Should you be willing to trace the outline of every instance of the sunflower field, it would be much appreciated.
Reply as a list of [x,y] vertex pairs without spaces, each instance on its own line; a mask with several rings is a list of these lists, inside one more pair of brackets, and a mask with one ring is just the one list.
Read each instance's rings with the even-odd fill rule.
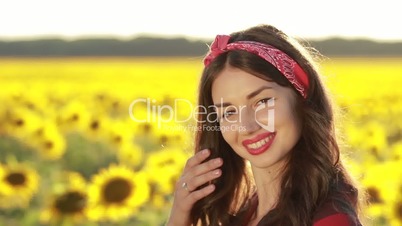
[[[14,226],[45,225],[69,226],[126,225],[151,226],[164,225],[169,213],[175,184],[187,159],[193,153],[193,137],[195,130],[195,111],[198,82],[202,68],[202,58],[4,58],[0,61],[0,225]],[[369,197],[369,204],[363,208],[368,225],[402,226],[402,92],[397,85],[402,83],[402,58],[330,58],[321,62],[321,71],[337,106],[337,121],[345,162]]]

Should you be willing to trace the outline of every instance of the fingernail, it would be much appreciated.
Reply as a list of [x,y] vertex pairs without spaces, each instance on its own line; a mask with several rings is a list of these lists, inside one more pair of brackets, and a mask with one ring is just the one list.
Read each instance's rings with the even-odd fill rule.
[[217,176],[221,174],[221,170],[218,169],[213,171],[213,175]]
[[205,149],[201,151],[202,153],[200,154],[205,155],[209,154],[209,150],[207,149]]
[[214,164],[218,165],[222,163],[222,159],[220,158],[218,158],[214,160]]

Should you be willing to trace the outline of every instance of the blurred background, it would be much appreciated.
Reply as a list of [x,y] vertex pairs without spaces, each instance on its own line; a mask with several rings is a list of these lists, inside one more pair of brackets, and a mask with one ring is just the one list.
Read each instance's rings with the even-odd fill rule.
[[83,1],[71,0],[1,1],[0,31],[0,225],[15,226],[24,225],[80,225],[85,226],[108,225],[130,225],[147,226],[164,225],[170,210],[174,186],[188,157],[193,153],[194,118],[199,77],[203,68],[202,60],[216,34],[226,34],[262,23],[271,24],[319,51],[324,56],[318,61],[323,78],[331,93],[338,112],[337,120],[344,161],[368,195],[370,203],[362,210],[368,225],[402,225],[402,117],[402,93],[398,87],[402,80],[402,30],[397,27],[402,18],[395,1],[346,1],[260,1],[252,0],[245,2],[223,1],[187,1],[177,0],[165,1],[91,0]]

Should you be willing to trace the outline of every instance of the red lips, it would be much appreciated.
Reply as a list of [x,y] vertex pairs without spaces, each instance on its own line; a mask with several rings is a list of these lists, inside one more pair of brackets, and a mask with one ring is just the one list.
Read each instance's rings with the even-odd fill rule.
[[272,143],[275,137],[276,133],[267,132],[267,133],[260,134],[255,137],[251,139],[247,139],[242,142],[243,145],[250,154],[254,155],[258,155],[263,153],[267,150],[268,150]]

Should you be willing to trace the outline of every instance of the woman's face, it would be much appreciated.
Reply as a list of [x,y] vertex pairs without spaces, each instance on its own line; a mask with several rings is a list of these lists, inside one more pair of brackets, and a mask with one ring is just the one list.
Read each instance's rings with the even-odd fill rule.
[[264,168],[270,168],[274,166],[281,166],[285,161],[286,157],[290,151],[295,145],[299,139],[301,134],[301,123],[295,112],[296,98],[295,92],[290,88],[281,86],[274,82],[267,81],[239,69],[231,67],[226,67],[217,77],[213,83],[212,88],[212,96],[216,111],[220,120],[220,126],[221,132],[225,140],[233,149],[237,154],[245,159],[249,160],[253,167]]

